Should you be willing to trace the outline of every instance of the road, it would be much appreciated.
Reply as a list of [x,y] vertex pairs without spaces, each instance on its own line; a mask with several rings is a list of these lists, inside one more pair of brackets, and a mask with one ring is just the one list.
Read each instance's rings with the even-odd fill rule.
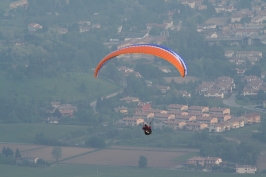
[[223,101],[223,105],[224,104],[231,107],[240,107],[238,108],[242,107],[242,108],[258,112],[262,113],[266,113],[266,111],[259,110],[259,109],[253,107],[257,106],[258,105],[253,105],[243,106],[236,103],[235,102],[235,94],[232,94],[228,99],[224,99]]
[[[110,94],[105,97],[106,98],[108,99],[109,98],[116,96],[120,93],[122,93],[123,90],[121,90]],[[97,101],[93,101],[95,102],[91,102],[90,105],[91,106],[92,106],[94,111],[96,112],[96,107]]]

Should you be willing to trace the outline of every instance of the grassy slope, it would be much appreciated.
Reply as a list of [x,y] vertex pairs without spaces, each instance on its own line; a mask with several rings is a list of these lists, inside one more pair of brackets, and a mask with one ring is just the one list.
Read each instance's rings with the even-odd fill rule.
[[[22,81],[10,80],[6,79],[6,77],[2,74],[0,74],[0,81],[1,85],[0,90],[0,97],[3,96],[8,95],[8,93],[17,93],[18,97],[28,100],[30,99],[47,101],[64,100],[67,102],[72,102],[83,99],[95,99],[99,96],[101,96],[115,91],[119,88],[117,86],[109,81],[99,78],[95,79],[92,74],[84,73],[68,73],[52,78],[42,78],[26,79]],[[81,84],[85,85],[87,89],[86,92],[79,91]]]
[[[2,177],[16,177],[25,176],[32,177],[36,176],[41,177],[53,176],[60,177],[72,177],[76,176],[81,177],[94,177],[98,176],[103,177],[136,177],[134,176],[143,177],[151,176],[156,177],[161,177],[165,176],[170,177],[185,177],[183,176],[192,177],[202,177],[200,176],[209,177],[231,177],[240,176],[237,174],[215,173],[210,173],[195,171],[186,171],[174,170],[152,169],[148,169],[150,168],[144,169],[135,168],[119,167],[100,166],[86,165],[62,165],[50,167],[40,168],[33,168],[16,166],[12,166],[0,165],[0,170],[2,174],[6,175]],[[257,174],[255,176],[260,177],[265,176],[265,174]],[[245,174],[245,177],[253,176],[255,175],[251,175]]]
[[50,137],[59,138],[57,139],[62,138],[71,133],[80,130],[84,130],[84,131],[88,128],[85,126],[63,125],[40,124],[39,124],[0,124],[0,142],[6,142],[27,143],[33,143],[35,135],[42,132],[47,136]]

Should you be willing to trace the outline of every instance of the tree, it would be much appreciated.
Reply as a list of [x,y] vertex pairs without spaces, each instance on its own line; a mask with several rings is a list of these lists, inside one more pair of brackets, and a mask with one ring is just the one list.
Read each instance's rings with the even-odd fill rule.
[[53,147],[51,154],[52,154],[52,155],[56,160],[57,162],[62,156],[62,148],[58,146],[57,146]]
[[147,158],[144,156],[140,156],[138,163],[139,164],[139,168],[146,168],[148,164],[147,163]]
[[16,158],[21,158],[22,157],[18,148],[17,148],[15,154],[15,158],[18,159]]
[[54,117],[60,118],[62,115],[58,109],[56,109],[53,114]]
[[2,150],[2,154],[6,156],[7,156],[6,153],[7,155],[7,151],[5,145]]

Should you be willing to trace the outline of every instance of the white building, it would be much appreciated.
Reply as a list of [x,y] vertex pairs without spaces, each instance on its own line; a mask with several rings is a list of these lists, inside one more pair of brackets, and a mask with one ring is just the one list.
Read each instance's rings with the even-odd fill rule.
[[236,168],[236,173],[241,174],[249,173],[250,174],[255,174],[257,170],[258,169],[254,166],[248,165],[237,165]]

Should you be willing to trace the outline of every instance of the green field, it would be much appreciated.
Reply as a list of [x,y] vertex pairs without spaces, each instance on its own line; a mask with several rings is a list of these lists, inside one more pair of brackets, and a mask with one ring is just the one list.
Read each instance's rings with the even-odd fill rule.
[[[95,176],[104,177],[145,177],[149,176],[156,177],[214,177],[212,176],[219,177],[232,177],[239,176],[238,174],[218,173],[207,172],[191,171],[172,170],[160,169],[154,169],[150,168],[144,169],[125,167],[95,166],[97,165],[61,165],[49,167],[39,168],[30,167],[12,166],[0,165],[1,176],[6,177],[19,177],[23,176],[32,177],[48,177],[46,176],[53,177],[97,177]],[[260,177],[264,177],[266,174],[258,174],[254,175],[244,174],[245,177],[253,176]]]
[[70,134],[72,132],[83,130],[85,131],[88,127],[84,126],[64,125],[41,124],[40,124],[0,124],[0,142],[4,142],[25,143],[33,143],[35,135],[39,133],[43,132],[45,136],[50,137],[52,137],[58,139],[63,138]]
[[87,99],[95,99],[99,96],[102,96],[115,91],[119,88],[113,83],[104,79],[99,78],[95,79],[92,74],[84,73],[70,73],[62,74],[56,77],[50,78],[45,77],[41,78],[25,79],[21,81],[6,79],[5,75],[1,73],[0,76],[0,81],[1,85],[0,90],[0,96],[6,96],[12,94],[16,94],[20,98],[24,100],[32,99],[36,100],[49,101],[64,100],[67,102],[73,102],[78,100]]

